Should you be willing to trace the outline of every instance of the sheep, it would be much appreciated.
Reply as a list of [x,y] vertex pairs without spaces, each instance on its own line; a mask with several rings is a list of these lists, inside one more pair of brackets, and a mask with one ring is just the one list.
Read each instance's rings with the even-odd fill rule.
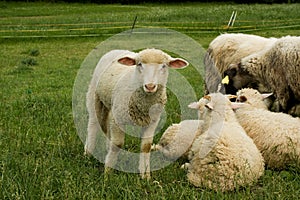
[[300,120],[284,113],[277,113],[269,111],[263,101],[269,94],[260,94],[257,90],[246,88],[237,92],[237,100],[235,112],[237,118],[242,127],[244,128],[247,133],[254,141],[258,148],[262,152],[266,165],[271,169],[284,169],[291,164],[300,164]]
[[271,92],[273,93],[280,106],[280,111],[291,114],[296,116],[300,115],[299,109],[300,103],[300,37],[292,36],[286,36],[277,40],[272,47],[265,51],[260,52],[249,56],[242,59],[240,68],[248,73],[255,78],[262,84]]
[[231,104],[228,98],[220,93],[214,93],[203,97],[198,103],[191,103],[190,108],[199,109],[199,119],[204,120],[204,124],[202,128],[203,133],[198,136],[193,143],[189,155],[189,162],[183,166],[189,170],[187,176],[189,181],[196,186],[209,188],[214,190],[227,191],[231,191],[241,186],[247,186],[252,184],[262,176],[264,172],[264,162],[261,154],[249,136],[245,132],[238,122],[232,109]]
[[274,38],[265,38],[260,36],[247,34],[237,33],[233,33],[231,34],[222,34],[216,38],[210,43],[204,58],[205,72],[206,94],[210,93],[217,92],[218,84],[221,83],[222,77],[229,76],[229,83],[224,85],[220,92],[228,94],[235,94],[237,90],[248,86],[260,89],[260,91],[264,92],[265,88],[256,81],[250,74],[245,71],[241,69],[236,67],[236,64],[240,63],[241,59],[249,55],[263,50],[274,43],[278,39]]
[[188,153],[192,144],[194,140],[198,135],[195,135],[201,133],[201,128],[203,125],[203,121],[201,120],[184,120],[177,124],[173,124],[167,128],[163,134],[162,135],[158,143],[158,144],[152,146],[152,150],[156,150],[160,151],[169,159],[175,160],[179,158],[187,159],[188,157]]
[[154,133],[160,118],[160,116],[167,99],[166,92],[166,86],[168,75],[168,68],[180,69],[186,67],[189,63],[183,59],[179,58],[174,58],[159,49],[146,49],[136,53],[125,50],[113,50],[104,55],[100,60],[97,65],[87,92],[87,108],[89,116],[88,123],[88,132],[85,145],[85,154],[90,155],[95,147],[95,139],[97,133],[101,128],[109,140],[108,145],[108,152],[105,158],[105,173],[107,173],[115,166],[120,149],[124,145],[125,129],[128,125],[141,127],[142,131],[141,140],[141,151],[139,163],[139,171],[142,178],[150,179],[150,150]]

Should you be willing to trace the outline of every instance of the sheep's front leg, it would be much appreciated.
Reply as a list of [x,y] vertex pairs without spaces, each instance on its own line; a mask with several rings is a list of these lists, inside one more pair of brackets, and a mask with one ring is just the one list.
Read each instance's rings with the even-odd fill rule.
[[143,134],[141,140],[141,150],[139,164],[139,169],[141,177],[144,178],[150,179],[151,178],[150,171],[150,153],[153,140],[154,133],[159,121],[160,120],[155,120],[157,121],[152,122],[148,127],[144,129]]
[[108,146],[108,152],[105,159],[105,173],[109,172],[110,170],[110,169],[114,167],[117,161],[120,150],[124,144],[125,134],[114,121],[113,119],[110,125],[110,140]]

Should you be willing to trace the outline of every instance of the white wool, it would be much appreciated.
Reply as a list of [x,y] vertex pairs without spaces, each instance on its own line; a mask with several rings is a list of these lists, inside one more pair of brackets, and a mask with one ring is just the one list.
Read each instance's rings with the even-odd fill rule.
[[[256,35],[237,33],[226,34],[221,34],[221,35],[217,37],[210,43],[206,53],[204,62],[205,66],[206,76],[205,78],[207,93],[218,92],[218,86],[221,82],[222,78],[227,74],[229,74],[230,79],[229,86],[226,86],[226,91],[222,88],[222,93],[230,93],[232,89],[238,90],[243,87],[254,85],[259,85],[256,87],[263,87],[259,83],[246,73],[242,71],[235,71],[235,67],[231,66],[237,66],[241,61],[241,59],[255,53],[259,52],[263,50],[274,43],[278,39],[274,38],[266,38]],[[235,73],[227,73],[226,71],[232,69]],[[265,90],[265,88],[261,88],[261,90]]]
[[199,101],[198,106],[200,118],[204,120],[204,125],[201,133],[194,141],[189,154],[189,158],[190,162],[186,165],[188,170],[188,180],[196,186],[202,187],[206,187],[211,189],[224,191],[233,190],[239,186],[245,186],[253,184],[264,173],[264,162],[261,154],[249,136],[245,132],[238,122],[232,109],[230,101],[223,95],[219,93],[216,93],[205,96]]
[[300,61],[300,37],[290,36],[286,36],[279,39],[269,48],[264,51],[251,55],[243,59],[241,63],[242,64],[241,68],[254,77],[271,92],[273,93],[280,106],[280,110],[286,113],[290,113],[296,116],[300,116],[300,84],[299,86],[300,78],[300,69],[299,65]]
[[150,150],[154,133],[160,118],[160,116],[167,99],[166,92],[166,86],[168,75],[168,68],[182,68],[188,65],[188,62],[179,58],[173,58],[159,49],[146,49],[136,53],[125,50],[114,50],[109,52],[102,57],[97,65],[92,78],[87,95],[87,108],[89,115],[88,133],[85,146],[85,154],[91,154],[95,148],[96,136],[100,129],[105,133],[109,140],[108,147],[108,153],[105,160],[105,170],[107,171],[116,164],[119,151],[124,144],[125,130],[126,126],[130,125],[143,127],[141,147],[142,152],[140,157],[139,168],[142,177],[150,178]]
[[190,147],[191,147],[194,140],[201,132],[202,127],[203,125],[203,121],[199,120],[186,120],[182,121],[178,124],[173,124],[166,129],[162,136],[157,144],[153,146],[153,150],[157,150],[162,152],[166,157],[170,159],[187,158]]
[[278,113],[272,112],[261,106],[263,103],[263,97],[259,92],[252,89],[244,89],[238,92],[238,99],[243,99],[243,103],[235,112],[238,120],[247,133],[252,139],[262,153],[266,164],[270,168],[282,169],[291,164],[300,164],[300,120],[284,113]]

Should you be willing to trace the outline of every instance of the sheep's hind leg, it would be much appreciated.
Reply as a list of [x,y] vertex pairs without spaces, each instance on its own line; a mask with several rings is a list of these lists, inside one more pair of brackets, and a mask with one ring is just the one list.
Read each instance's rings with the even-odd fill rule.
[[108,108],[104,105],[97,94],[95,94],[95,107],[97,118],[102,129],[105,134],[109,133],[108,132],[108,124],[109,112],[110,112]]
[[110,111],[102,102],[97,94],[95,94],[95,108],[98,121],[102,130],[106,136],[107,140],[106,148],[107,150],[109,149],[110,131],[108,127],[109,127],[110,117]]
[[110,125],[110,139],[109,143],[108,152],[105,159],[105,173],[107,173],[111,171],[111,167],[112,169],[115,165],[117,161],[120,150],[124,144],[125,135],[124,133],[118,126],[114,121],[112,118],[112,121]]

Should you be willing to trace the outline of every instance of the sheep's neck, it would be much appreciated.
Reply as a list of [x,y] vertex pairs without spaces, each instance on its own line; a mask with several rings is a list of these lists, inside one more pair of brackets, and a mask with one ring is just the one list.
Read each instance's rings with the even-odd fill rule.
[[215,126],[216,125],[220,125],[220,123],[235,121],[236,120],[235,115],[231,108],[226,106],[225,107],[221,109],[217,109],[210,112],[212,113],[204,120],[206,121],[204,129],[207,130]]
[[156,92],[150,94],[145,92],[142,87],[137,89],[131,96],[128,104],[129,108],[128,110],[130,117],[134,124],[138,125],[139,126],[147,126],[152,122],[150,121],[156,118],[155,114],[156,115],[159,115],[162,111],[167,99],[166,95],[166,91],[164,87],[158,84],[158,88]]

